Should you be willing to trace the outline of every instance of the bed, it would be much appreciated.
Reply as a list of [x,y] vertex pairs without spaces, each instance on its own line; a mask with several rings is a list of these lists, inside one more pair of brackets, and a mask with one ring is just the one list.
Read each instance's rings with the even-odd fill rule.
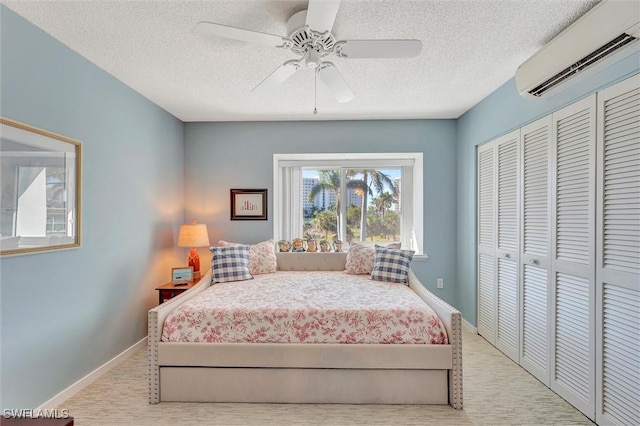
[[[379,335],[376,340],[361,340],[354,331],[355,340],[344,341],[344,334],[338,333],[329,344],[321,334],[282,333],[285,343],[273,336],[259,336],[264,340],[257,340],[255,331],[240,334],[252,336],[247,340],[235,338],[225,343],[213,332],[198,334],[188,342],[185,333],[178,329],[186,317],[179,312],[190,304],[197,304],[213,290],[225,291],[225,286],[211,288],[210,272],[193,288],[149,311],[149,403],[154,404],[164,401],[199,402],[338,403],[371,404],[448,404],[457,409],[462,409],[462,342],[460,313],[424,288],[413,272],[409,271],[408,289],[429,305],[437,317],[436,325],[446,330],[446,343],[442,345],[438,327],[430,337],[410,332],[412,341],[395,342],[390,336]],[[345,268],[346,253],[277,253],[278,272],[263,279],[270,286],[278,276],[290,278],[305,271],[332,271],[323,275],[339,279]],[[321,282],[319,272],[312,281]],[[251,284],[258,286],[261,282],[257,280]]]

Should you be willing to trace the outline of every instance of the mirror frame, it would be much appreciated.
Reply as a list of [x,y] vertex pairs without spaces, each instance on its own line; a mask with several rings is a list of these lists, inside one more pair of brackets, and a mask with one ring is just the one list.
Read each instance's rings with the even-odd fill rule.
[[[2,117],[0,117],[0,137],[4,140],[7,133],[15,134],[16,139],[20,138],[18,142],[28,145],[32,142],[33,146],[42,147],[46,147],[47,143],[52,146],[51,152],[62,152],[52,147],[59,146],[61,142],[70,145],[69,152],[73,151],[75,154],[75,191],[67,195],[65,202],[72,196],[74,197],[75,213],[73,241],[69,243],[63,242],[56,244],[29,245],[28,247],[8,248],[4,248],[0,245],[0,257],[64,250],[81,247],[81,214],[82,210],[81,206],[82,158],[82,142],[28,125]],[[16,236],[8,236],[11,238]]]

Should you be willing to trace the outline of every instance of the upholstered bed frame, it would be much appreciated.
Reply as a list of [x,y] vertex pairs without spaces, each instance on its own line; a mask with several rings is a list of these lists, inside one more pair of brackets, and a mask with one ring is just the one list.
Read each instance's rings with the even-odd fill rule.
[[[164,320],[172,310],[210,285],[210,275],[206,275],[199,284],[180,295],[149,311],[148,320],[149,403],[154,404],[164,401],[205,402],[339,403],[386,404],[450,404],[453,408],[462,409],[462,341],[461,316],[459,312],[424,288],[411,270],[408,285],[433,308],[445,325],[449,340],[448,345],[338,344],[179,343],[160,342]],[[278,270],[344,270],[346,257],[345,253],[278,253]]]

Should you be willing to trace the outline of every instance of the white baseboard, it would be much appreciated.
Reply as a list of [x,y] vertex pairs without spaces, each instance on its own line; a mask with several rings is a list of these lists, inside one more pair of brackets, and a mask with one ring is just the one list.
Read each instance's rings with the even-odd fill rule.
[[462,319],[463,327],[466,328],[471,331],[475,334],[478,334],[477,329],[477,328],[473,326],[467,321],[463,318]]
[[123,362],[139,350],[146,346],[148,337],[144,337],[144,338],[96,369],[74,383],[35,409],[39,410],[54,409],[98,379],[100,377]]

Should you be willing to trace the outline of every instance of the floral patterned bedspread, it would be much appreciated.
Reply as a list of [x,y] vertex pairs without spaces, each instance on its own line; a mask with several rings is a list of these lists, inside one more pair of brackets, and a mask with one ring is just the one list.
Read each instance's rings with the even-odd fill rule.
[[388,344],[447,344],[446,330],[440,319],[426,303],[405,284],[373,281],[364,275],[349,275],[343,272],[329,271],[302,272],[280,271],[272,274],[256,275],[252,280],[215,284],[181,305],[165,319],[161,340],[172,342],[283,343],[341,343],[352,344],[365,343]]

